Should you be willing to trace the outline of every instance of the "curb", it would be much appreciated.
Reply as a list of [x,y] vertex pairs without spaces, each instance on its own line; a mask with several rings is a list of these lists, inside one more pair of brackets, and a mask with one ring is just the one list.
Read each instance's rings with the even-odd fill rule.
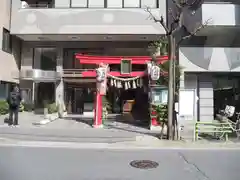
[[172,146],[159,147],[151,146],[132,146],[114,145],[102,143],[91,143],[93,144],[88,143],[70,144],[56,144],[51,142],[51,144],[46,144],[37,142],[36,144],[35,142],[29,143],[22,142],[20,143],[8,143],[0,144],[0,147],[21,147],[40,148],[57,148],[76,149],[97,149],[95,150],[102,149],[122,150],[204,150],[208,151],[213,150],[240,150],[240,147],[190,147]]
[[237,146],[233,144],[181,144],[175,145],[173,144],[161,143],[153,145],[135,144],[136,142],[135,141],[129,142],[104,143],[83,143],[69,142],[37,141],[16,141],[16,140],[0,138],[0,147],[15,147],[46,148],[57,148],[78,149],[102,149],[123,150],[207,150],[205,151],[214,150],[240,150],[240,146],[239,145]]

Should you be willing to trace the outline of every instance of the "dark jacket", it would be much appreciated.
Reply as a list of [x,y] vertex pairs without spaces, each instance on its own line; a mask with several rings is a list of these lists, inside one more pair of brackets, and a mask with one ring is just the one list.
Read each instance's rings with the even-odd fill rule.
[[[8,98],[7,97],[7,102],[9,105],[9,109],[14,109],[19,108],[20,104],[22,100],[21,93],[20,92],[12,91],[11,93],[10,91]],[[17,104],[16,102],[17,105],[15,105],[11,104],[11,100],[12,96],[16,96],[17,100]]]

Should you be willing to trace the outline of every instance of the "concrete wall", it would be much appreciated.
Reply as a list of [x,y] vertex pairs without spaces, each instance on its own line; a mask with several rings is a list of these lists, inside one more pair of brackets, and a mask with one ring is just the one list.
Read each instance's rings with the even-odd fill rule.
[[213,91],[213,84],[211,75],[205,74],[197,76],[199,77],[198,82],[199,90],[198,88],[199,94],[199,120],[202,121],[210,121],[210,123],[213,119],[214,112]]
[[[204,121],[212,121],[214,112],[213,91],[213,79],[212,75],[216,72],[240,72],[240,48],[218,47],[181,47],[179,53],[179,61],[180,65],[183,69],[183,74],[184,78],[182,79],[181,88],[195,88],[199,99],[198,108],[200,109],[196,109],[197,115],[198,113],[197,119]],[[195,78],[189,78],[188,76],[191,76]]]
[[[217,33],[219,34],[228,33],[230,27],[233,31],[234,29],[232,28],[236,28],[236,26],[240,25],[240,5],[238,1],[213,0],[204,0],[204,3],[201,5],[197,5],[197,2],[192,8],[186,9],[184,16],[184,21],[185,25],[190,32],[193,32],[195,28],[201,24],[205,24],[207,21],[207,24],[205,28],[201,30],[198,34],[199,35],[204,35],[202,34],[209,35],[209,34],[213,35]],[[198,2],[202,2],[203,0],[201,1],[196,1]]]
[[[11,34],[165,34],[164,29],[158,24],[148,18],[149,14],[142,8],[118,8],[114,9],[110,8],[64,8],[66,1],[61,0],[61,1],[56,2],[56,5],[63,8],[51,8],[49,9],[45,8],[41,9],[41,8],[36,9],[32,8],[26,9],[20,9],[20,0],[12,0],[12,7],[11,30]],[[166,16],[166,1],[159,0],[160,5],[160,9],[152,9],[152,13],[158,17],[161,15]]]
[[196,95],[197,99],[195,103],[194,118],[194,120],[207,121],[211,122],[213,120],[214,116],[214,112],[213,95],[213,86],[212,79],[211,75],[207,74],[186,73],[185,73],[184,72],[181,78],[180,85],[181,90],[182,89],[191,89],[195,90]]
[[0,13],[0,65],[1,63],[0,70],[1,74],[0,75],[0,80],[3,81],[14,82],[18,82],[18,80],[14,79],[13,72],[19,71],[18,70],[18,69],[20,61],[20,51],[21,41],[18,39],[14,37],[13,38],[13,43],[12,54],[7,53],[3,51],[2,50],[2,35],[3,27],[9,30],[10,26],[10,22],[11,12],[10,14],[11,1],[9,0],[1,0]]
[[220,47],[181,47],[179,53],[179,62],[185,72],[228,72],[232,71],[236,72],[240,72],[240,48],[232,48],[226,47],[228,48]]

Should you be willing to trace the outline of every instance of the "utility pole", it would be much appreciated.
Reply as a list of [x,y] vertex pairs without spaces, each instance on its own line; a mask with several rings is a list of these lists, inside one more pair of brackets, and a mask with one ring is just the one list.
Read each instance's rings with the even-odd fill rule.
[[173,121],[174,115],[173,117],[174,99],[174,92],[175,94],[174,85],[174,69],[175,51],[175,38],[171,35],[168,36],[168,41],[172,43],[169,43],[169,53],[170,51],[169,61],[168,80],[168,124],[167,135],[169,140],[173,140],[174,139],[173,134],[174,136],[173,129]]

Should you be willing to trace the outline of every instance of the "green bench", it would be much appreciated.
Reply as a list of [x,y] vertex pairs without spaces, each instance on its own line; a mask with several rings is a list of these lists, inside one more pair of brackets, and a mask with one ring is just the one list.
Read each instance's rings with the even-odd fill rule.
[[197,122],[195,123],[194,134],[194,141],[197,141],[199,138],[199,134],[202,133],[213,133],[213,134],[216,138],[216,134],[218,134],[219,138],[225,137],[226,142],[228,139],[228,134],[233,133],[231,124],[226,122],[222,123],[221,122],[217,123],[211,122]]

